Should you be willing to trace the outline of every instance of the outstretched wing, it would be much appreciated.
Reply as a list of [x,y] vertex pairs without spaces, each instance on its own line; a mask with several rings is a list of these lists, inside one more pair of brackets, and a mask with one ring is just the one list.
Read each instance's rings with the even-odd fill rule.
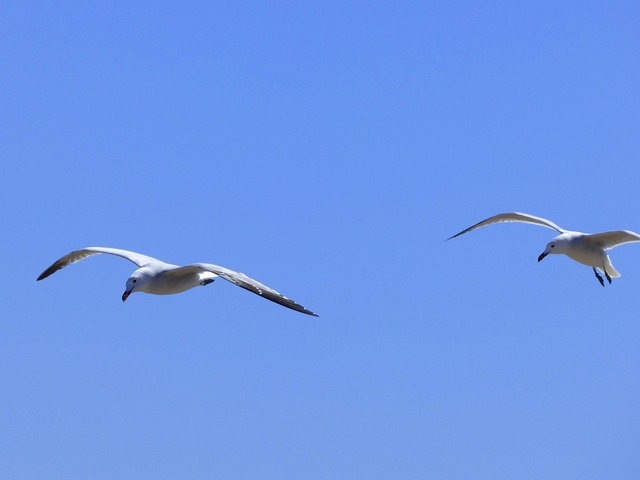
[[241,273],[216,265],[204,263],[198,263],[171,270],[168,274],[173,275],[173,274],[180,275],[188,272],[189,268],[195,271],[203,271],[210,272],[230,282],[251,292],[281,305],[299,312],[314,316],[318,315],[306,309],[294,301],[286,297],[275,290]]
[[613,231],[594,234],[586,236],[585,241],[593,244],[605,249],[611,249],[623,244],[635,242],[640,242],[640,235],[634,232],[626,230],[619,231]]
[[119,249],[103,247],[88,247],[86,248],[74,251],[64,256],[55,262],[43,272],[40,275],[37,279],[38,281],[48,277],[60,269],[93,255],[102,254],[109,254],[119,256],[128,260],[140,267],[149,263],[155,262],[164,263],[157,259],[131,251]]
[[447,240],[455,238],[465,233],[481,227],[493,224],[507,222],[517,222],[533,224],[543,226],[557,231],[563,233],[566,231],[554,223],[546,219],[523,213],[515,212],[504,213],[493,216],[474,225],[448,238]]

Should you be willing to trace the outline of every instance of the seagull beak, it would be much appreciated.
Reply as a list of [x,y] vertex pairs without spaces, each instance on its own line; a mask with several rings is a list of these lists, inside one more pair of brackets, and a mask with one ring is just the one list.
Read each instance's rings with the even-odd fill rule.
[[539,262],[543,259],[548,255],[548,251],[547,253],[546,251],[542,253],[538,258],[538,262]]
[[123,302],[127,300],[132,291],[130,290],[128,290],[124,292],[122,296],[122,300]]

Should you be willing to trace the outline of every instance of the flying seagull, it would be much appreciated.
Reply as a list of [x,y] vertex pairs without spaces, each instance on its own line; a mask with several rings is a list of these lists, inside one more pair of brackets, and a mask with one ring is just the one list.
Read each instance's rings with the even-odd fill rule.
[[510,222],[519,222],[539,225],[555,230],[560,233],[548,243],[544,251],[538,258],[538,262],[550,254],[563,254],[580,263],[591,266],[600,284],[604,287],[604,281],[598,270],[604,273],[608,282],[611,283],[611,277],[620,277],[620,273],[613,267],[606,251],[623,244],[634,242],[640,242],[640,235],[627,230],[622,230],[591,234],[565,230],[549,220],[524,213],[513,212],[499,214],[482,221],[452,236],[448,240],[481,227],[497,223]]
[[184,266],[169,264],[155,258],[127,250],[103,247],[87,247],[67,254],[55,262],[42,273],[37,279],[39,281],[48,277],[60,269],[91,256],[99,254],[110,254],[125,258],[140,267],[132,273],[126,283],[126,289],[122,296],[123,303],[131,294],[137,291],[159,295],[177,294],[198,286],[204,286],[213,282],[216,277],[220,277],[238,286],[288,308],[310,315],[317,316],[294,301],[282,295],[278,292],[243,274],[220,266],[204,263],[196,263]]

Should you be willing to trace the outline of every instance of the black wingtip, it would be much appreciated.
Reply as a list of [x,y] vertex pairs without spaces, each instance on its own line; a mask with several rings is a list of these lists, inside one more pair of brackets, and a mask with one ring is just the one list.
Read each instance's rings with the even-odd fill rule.
[[292,309],[301,313],[316,317],[319,317],[319,315],[303,307],[298,304],[292,305],[288,305],[282,304],[282,305]]
[[466,230],[465,230],[445,239],[445,241],[448,241],[457,237],[458,237],[467,232]]
[[54,266],[50,267],[44,271],[38,276],[37,281],[43,280],[52,274],[56,271],[57,271],[57,268],[53,268],[53,267]]
[[319,317],[319,315],[309,310],[294,302],[292,303],[294,304],[289,304],[281,303],[281,305],[285,306],[291,309],[304,314],[316,317]]

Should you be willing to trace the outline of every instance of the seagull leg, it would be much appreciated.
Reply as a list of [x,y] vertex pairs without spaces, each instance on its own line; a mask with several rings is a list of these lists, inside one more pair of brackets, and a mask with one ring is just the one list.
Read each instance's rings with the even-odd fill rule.
[[606,279],[607,279],[609,284],[613,283],[612,282],[612,280],[610,276],[606,270],[607,269],[603,267],[603,272],[605,273]]
[[593,267],[593,270],[596,277],[602,286],[604,287],[604,281],[602,277],[597,271],[595,267]]

